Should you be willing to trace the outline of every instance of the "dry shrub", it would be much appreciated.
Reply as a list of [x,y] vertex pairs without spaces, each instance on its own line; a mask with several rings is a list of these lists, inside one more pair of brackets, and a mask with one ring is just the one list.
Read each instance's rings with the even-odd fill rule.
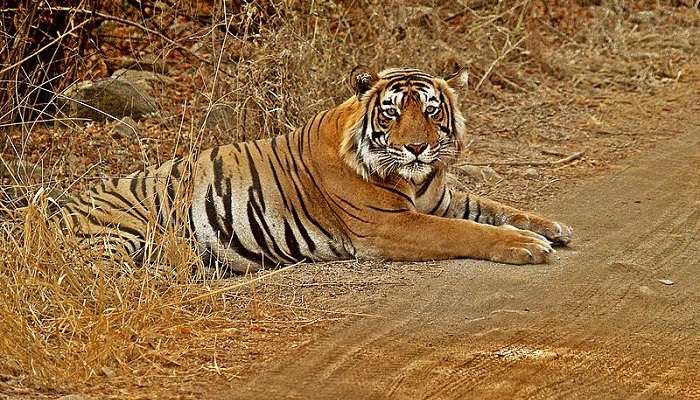
[[[208,296],[209,291],[220,287],[226,283],[202,275],[202,263],[190,244],[171,232],[155,235],[153,256],[142,266],[137,267],[127,258],[107,258],[96,249],[81,249],[73,237],[57,232],[56,227],[46,223],[46,206],[32,204],[20,213],[24,220],[21,230],[3,232],[0,250],[0,376],[13,387],[25,387],[44,392],[62,393],[85,389],[85,385],[100,387],[168,385],[168,377],[210,375],[227,380],[241,372],[235,359],[248,350],[240,331],[247,331],[258,320],[282,321],[294,317],[267,305],[280,300],[274,296],[260,293],[245,281],[235,290],[224,288],[218,296]],[[8,390],[0,381],[0,391]],[[170,385],[183,383],[170,381]]]
[[92,9],[98,4],[96,0],[36,1],[26,0],[6,0],[1,3],[0,12],[0,81],[0,124],[16,121],[48,120],[53,119],[51,105],[58,90],[73,81],[81,68],[86,67],[83,58],[87,53],[95,19],[89,14],[73,11],[77,9]]

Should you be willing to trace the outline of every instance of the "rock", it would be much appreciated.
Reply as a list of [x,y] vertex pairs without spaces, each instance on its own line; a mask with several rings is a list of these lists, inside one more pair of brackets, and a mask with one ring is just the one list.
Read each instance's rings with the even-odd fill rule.
[[665,285],[673,285],[676,283],[672,280],[668,279],[657,279],[658,281],[659,282]]
[[529,178],[535,178],[539,177],[539,172],[536,168],[530,167],[524,171],[524,175]]
[[629,21],[635,24],[642,25],[653,25],[658,22],[658,18],[656,14],[652,11],[641,11],[636,13],[630,14]]
[[97,121],[117,119],[128,116],[138,119],[158,113],[155,99],[146,93],[142,85],[120,78],[109,78],[98,82],[85,81],[74,84],[63,91],[62,95],[57,99],[56,104],[60,111],[74,118],[84,118]]
[[639,286],[639,288],[638,289],[641,294],[648,296],[653,296],[657,293],[656,292],[647,286]]
[[116,373],[112,368],[104,366],[101,369],[101,370],[105,377],[110,378],[114,378],[112,377],[116,376]]
[[154,85],[175,85],[176,83],[172,78],[152,71],[128,69],[119,69],[112,74],[112,78],[123,80],[139,85],[144,91],[148,92],[152,90]]
[[476,181],[480,182],[497,180],[501,178],[499,174],[492,168],[488,166],[465,165],[457,167],[470,178]]
[[206,109],[200,121],[199,126],[209,130],[219,130],[223,132],[234,130],[236,125],[235,116],[235,109],[233,105],[225,103],[219,103],[212,105],[208,113]]
[[117,138],[139,136],[138,123],[130,117],[126,116],[119,120],[112,123],[112,127],[110,132],[112,137]]

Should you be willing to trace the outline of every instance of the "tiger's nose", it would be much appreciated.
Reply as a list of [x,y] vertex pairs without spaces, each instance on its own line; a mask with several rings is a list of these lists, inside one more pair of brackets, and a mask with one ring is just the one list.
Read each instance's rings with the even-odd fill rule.
[[416,156],[418,156],[428,147],[428,143],[413,143],[409,144],[405,144],[404,147],[410,152]]

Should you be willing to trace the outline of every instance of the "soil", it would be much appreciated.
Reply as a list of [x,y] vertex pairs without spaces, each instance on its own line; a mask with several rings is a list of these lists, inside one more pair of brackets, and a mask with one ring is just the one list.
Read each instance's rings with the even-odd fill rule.
[[[654,118],[647,127],[647,136],[681,132],[645,153],[564,191],[542,207],[541,212],[574,225],[577,239],[567,248],[559,249],[556,260],[545,266],[510,266],[477,261],[451,261],[429,266],[424,270],[405,268],[400,274],[412,285],[384,287],[356,311],[366,314],[338,323],[282,356],[257,366],[248,378],[228,389],[211,393],[212,398],[353,398],[431,399],[468,398],[700,398],[697,368],[700,363],[700,281],[695,277],[700,265],[700,107],[697,102],[698,80],[694,80],[687,92],[670,90],[657,96],[657,105],[672,97],[675,106],[667,110],[645,109]],[[622,107],[617,116],[632,119],[640,112]]]

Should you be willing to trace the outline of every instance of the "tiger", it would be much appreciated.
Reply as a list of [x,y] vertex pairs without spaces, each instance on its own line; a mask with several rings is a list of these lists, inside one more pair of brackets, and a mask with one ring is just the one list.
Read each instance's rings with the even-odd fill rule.
[[[192,157],[173,159],[120,178],[104,180],[78,195],[62,198],[53,219],[83,244],[104,246],[108,252],[125,251],[130,257],[142,259],[156,228],[177,223],[185,227],[177,233],[190,239],[199,255],[231,273],[254,272],[265,266],[279,266],[299,263],[356,259],[372,259],[413,262],[471,258],[510,264],[547,263],[554,251],[553,245],[566,245],[572,240],[572,227],[447,185],[447,171],[461,153],[467,133],[466,122],[459,108],[457,91],[466,77],[466,71],[443,79],[414,68],[390,68],[377,73],[363,66],[352,70],[349,80],[353,95],[336,107],[318,113],[298,129],[269,138],[209,148]],[[185,183],[189,189],[185,207],[178,207]]]

